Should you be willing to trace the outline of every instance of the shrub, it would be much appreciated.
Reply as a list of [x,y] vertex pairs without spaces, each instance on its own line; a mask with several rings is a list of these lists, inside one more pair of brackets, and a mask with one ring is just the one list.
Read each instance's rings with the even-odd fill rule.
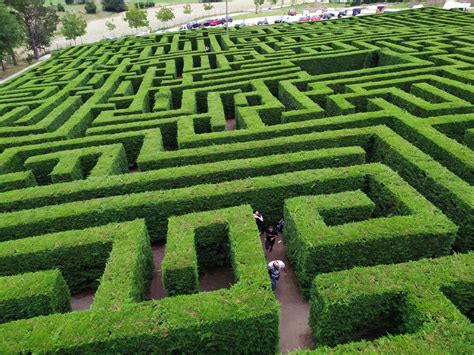
[[96,4],[93,2],[86,2],[84,7],[87,14],[95,14],[97,10]]
[[118,12],[122,12],[127,10],[127,7],[124,1],[125,0],[102,0],[102,4],[104,12],[105,11]]

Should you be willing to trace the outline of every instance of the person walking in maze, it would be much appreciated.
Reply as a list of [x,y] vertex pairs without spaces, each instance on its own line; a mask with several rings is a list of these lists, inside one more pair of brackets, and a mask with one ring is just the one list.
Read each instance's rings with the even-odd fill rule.
[[271,279],[271,283],[272,291],[275,292],[276,286],[277,281],[280,279],[281,271],[284,270],[286,274],[285,266],[284,262],[280,260],[273,260],[275,261],[270,261],[268,264],[268,271]]
[[273,247],[278,236],[278,234],[277,230],[273,228],[274,227],[270,225],[265,231],[265,249],[268,250],[270,251],[268,252],[272,252]]
[[254,218],[255,218],[256,222],[260,235],[262,235],[264,231],[264,222],[263,215],[260,211],[256,210],[255,210],[253,214]]
[[281,217],[277,223],[276,228],[278,233],[283,233],[283,230],[285,222],[283,217]]

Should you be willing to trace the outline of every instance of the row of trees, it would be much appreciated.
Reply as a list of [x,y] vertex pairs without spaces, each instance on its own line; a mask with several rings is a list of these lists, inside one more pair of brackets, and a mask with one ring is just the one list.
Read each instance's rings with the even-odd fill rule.
[[[129,27],[137,29],[143,27],[149,27],[149,22],[147,16],[147,12],[137,7],[133,7],[125,13],[124,20],[128,23]],[[174,14],[173,10],[167,7],[160,7],[159,11],[155,12],[155,17],[160,21],[165,23],[175,18],[175,14]]]

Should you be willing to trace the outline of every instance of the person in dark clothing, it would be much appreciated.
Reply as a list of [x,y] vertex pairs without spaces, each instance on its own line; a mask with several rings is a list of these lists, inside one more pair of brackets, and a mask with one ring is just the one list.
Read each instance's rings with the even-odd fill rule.
[[255,210],[253,214],[254,218],[255,218],[256,222],[260,235],[262,235],[264,231],[264,222],[263,215],[260,211],[256,210]]
[[273,247],[278,236],[278,232],[272,227],[274,226],[270,226],[266,229],[265,233],[266,237],[265,238],[265,249],[268,250],[270,251],[268,252],[272,252]]

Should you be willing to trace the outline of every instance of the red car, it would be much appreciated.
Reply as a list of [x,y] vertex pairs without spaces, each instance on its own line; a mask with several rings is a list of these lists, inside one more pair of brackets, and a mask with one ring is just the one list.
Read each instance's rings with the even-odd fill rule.
[[315,21],[319,21],[321,18],[322,17],[318,15],[314,15],[312,16],[311,16],[310,20],[311,22]]
[[215,26],[223,24],[223,21],[220,19],[214,19],[214,20],[210,22],[209,26]]
[[302,23],[303,22],[309,22],[310,18],[309,16],[305,17],[300,17],[298,21],[298,22]]

